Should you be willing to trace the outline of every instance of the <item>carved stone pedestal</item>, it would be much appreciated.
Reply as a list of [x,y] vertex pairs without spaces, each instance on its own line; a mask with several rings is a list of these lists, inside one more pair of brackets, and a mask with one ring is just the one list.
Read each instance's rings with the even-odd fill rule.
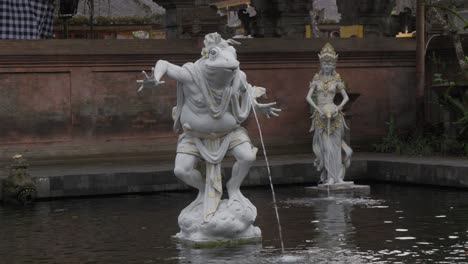
[[256,242],[261,241],[261,229],[253,225],[257,214],[256,209],[247,199],[247,205],[236,200],[231,203],[227,200],[221,200],[215,215],[209,221],[205,221],[203,214],[203,201],[195,201],[183,210],[178,217],[179,226],[181,231],[173,237],[190,245],[202,247],[209,247],[221,244],[239,244]]

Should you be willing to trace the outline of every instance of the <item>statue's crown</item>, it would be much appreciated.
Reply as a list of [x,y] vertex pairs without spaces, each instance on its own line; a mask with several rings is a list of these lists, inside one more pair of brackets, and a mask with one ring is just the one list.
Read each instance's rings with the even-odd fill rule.
[[224,49],[231,45],[240,45],[240,43],[232,39],[228,39],[228,40],[223,39],[219,33],[215,32],[213,33],[207,34],[204,39],[204,48],[203,48],[201,53],[203,57],[206,57],[209,51],[212,47],[216,47],[216,46]]
[[338,57],[338,53],[337,55],[333,47],[330,43],[326,43],[319,54],[318,55],[320,61],[327,61],[336,62]]

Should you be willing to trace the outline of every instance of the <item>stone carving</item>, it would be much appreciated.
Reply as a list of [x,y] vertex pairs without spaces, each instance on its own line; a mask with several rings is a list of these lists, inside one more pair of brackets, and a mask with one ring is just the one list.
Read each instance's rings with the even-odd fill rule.
[[[177,80],[177,105],[173,108],[174,130],[184,129],[179,137],[174,172],[176,176],[187,184],[199,190],[198,197],[180,213],[178,220],[181,231],[175,236],[180,239],[197,242],[260,238],[262,233],[258,227],[252,226],[257,214],[255,206],[240,193],[240,186],[256,157],[257,148],[253,147],[245,129],[240,126],[248,117],[252,108],[268,117],[277,116],[280,110],[274,107],[276,103],[261,104],[255,99],[265,94],[265,88],[253,86],[247,82],[246,74],[240,70],[234,45],[241,44],[231,39],[225,40],[217,33],[212,33],[205,36],[202,57],[194,63],[186,63],[181,67],[160,59],[154,67],[152,76],[145,75],[145,79],[137,81],[142,84],[139,91],[146,87],[154,87],[162,84],[161,77],[166,74],[171,78]],[[222,193],[221,162],[227,153],[232,154],[237,160],[232,169],[232,175],[226,186],[230,200],[221,200]],[[200,158],[206,162],[206,177],[195,168]]]
[[[320,63],[320,71],[314,76],[313,80],[310,84],[310,88],[306,98],[307,102],[312,106],[315,111],[312,116],[312,125],[309,132],[314,132],[313,141],[313,151],[316,156],[315,165],[318,171],[321,171],[321,183],[327,186],[345,184],[352,184],[352,182],[343,182],[346,170],[350,166],[352,151],[344,140],[346,125],[343,112],[341,111],[349,99],[345,89],[345,86],[340,76],[335,69],[338,56],[331,44],[327,43],[322,49],[319,55]],[[343,100],[338,106],[334,104],[334,98],[337,93],[341,93]],[[312,97],[315,91],[316,97],[316,103]]]
[[6,202],[19,204],[26,205],[33,203],[36,197],[36,189],[35,185],[27,171],[28,165],[27,160],[21,155],[17,154],[12,157],[12,161],[8,177],[3,181],[2,191],[3,193],[3,200]]

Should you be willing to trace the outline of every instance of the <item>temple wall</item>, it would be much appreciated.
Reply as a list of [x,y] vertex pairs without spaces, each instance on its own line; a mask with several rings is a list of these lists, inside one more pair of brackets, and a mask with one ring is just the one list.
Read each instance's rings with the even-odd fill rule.
[[[158,88],[137,93],[138,86],[135,81],[142,78],[141,70],[149,71],[158,59],[164,59],[179,65],[198,59],[202,41],[198,40],[69,40],[19,41],[0,41],[0,151],[2,160],[16,152],[21,152],[33,158],[116,155],[134,155],[153,154],[161,158],[173,157],[177,135],[172,132],[171,112],[176,100],[175,82],[166,78],[166,84]],[[386,134],[386,124],[391,114],[395,114],[398,127],[403,130],[410,127],[415,120],[415,41],[410,39],[334,39],[330,41],[340,55],[337,70],[346,82],[350,93],[360,94],[349,112],[351,119],[351,143],[356,150],[363,149]],[[242,39],[243,45],[237,47],[241,68],[246,72],[250,83],[267,88],[268,99],[262,101],[276,101],[283,110],[280,117],[275,119],[260,118],[267,147],[271,153],[310,153],[311,136],[308,132],[310,124],[310,111],[305,99],[309,83],[318,69],[317,55],[326,40]],[[255,122],[252,117],[246,122],[249,133],[254,142],[259,139]]]

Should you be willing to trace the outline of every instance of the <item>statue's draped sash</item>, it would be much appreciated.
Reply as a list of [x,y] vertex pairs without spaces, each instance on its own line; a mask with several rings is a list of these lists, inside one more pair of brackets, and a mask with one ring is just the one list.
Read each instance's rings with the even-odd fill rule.
[[[314,132],[313,141],[313,151],[316,156],[315,165],[318,171],[325,169],[327,173],[326,174],[321,173],[321,181],[325,183],[328,178],[332,178],[336,182],[343,180],[347,169],[350,166],[352,151],[345,141],[344,137],[345,129],[349,129],[346,125],[343,113],[340,112],[333,120],[326,120],[326,118],[321,118],[317,112],[314,112],[312,119],[312,124],[310,132]],[[342,157],[342,152],[344,152],[344,157]],[[324,178],[325,175],[328,177]]]

